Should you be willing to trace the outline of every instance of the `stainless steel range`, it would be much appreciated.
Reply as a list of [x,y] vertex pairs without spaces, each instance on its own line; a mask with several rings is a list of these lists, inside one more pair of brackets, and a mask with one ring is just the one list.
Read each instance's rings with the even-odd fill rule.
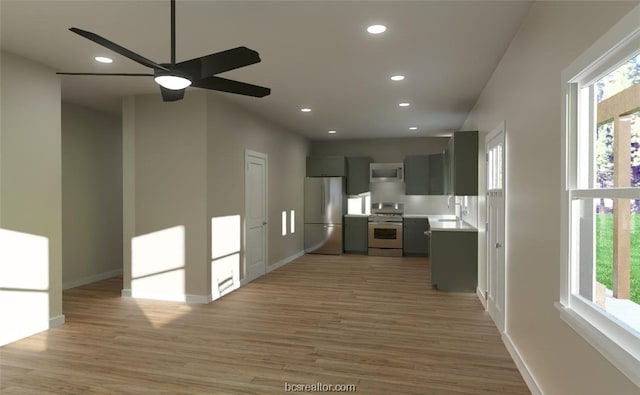
[[403,203],[373,203],[371,206],[371,214],[368,218],[368,255],[381,256],[403,256]]

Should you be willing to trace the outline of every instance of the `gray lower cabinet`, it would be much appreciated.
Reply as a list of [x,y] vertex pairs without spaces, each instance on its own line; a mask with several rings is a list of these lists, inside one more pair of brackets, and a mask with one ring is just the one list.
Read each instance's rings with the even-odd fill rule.
[[367,231],[368,223],[368,217],[364,216],[360,217],[351,217],[345,216],[343,221],[344,231],[344,251],[347,253],[354,253],[367,254],[368,250],[368,229]]
[[346,157],[347,170],[346,191],[346,195],[356,195],[370,191],[370,179],[369,166],[372,161],[371,157]]
[[440,231],[432,230],[431,243],[431,278],[432,284],[442,291],[465,292],[475,292],[477,287],[478,267],[478,233],[466,231]]
[[429,256],[429,245],[427,237],[424,232],[429,230],[429,223],[428,218],[403,218],[403,252],[405,256]]
[[314,156],[306,158],[306,175],[309,177],[343,177],[346,175],[345,156]]

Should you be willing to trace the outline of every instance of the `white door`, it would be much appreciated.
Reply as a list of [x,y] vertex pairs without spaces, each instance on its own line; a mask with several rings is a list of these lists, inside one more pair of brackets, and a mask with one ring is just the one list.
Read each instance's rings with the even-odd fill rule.
[[505,331],[506,325],[505,299],[506,285],[505,248],[505,195],[504,190],[505,154],[504,122],[492,132],[486,138],[487,178],[486,214],[487,222],[486,231],[487,249],[487,308],[497,327],[501,333]]
[[246,149],[245,156],[245,270],[245,281],[250,281],[266,273],[267,261],[267,193],[268,189],[267,168],[267,155]]

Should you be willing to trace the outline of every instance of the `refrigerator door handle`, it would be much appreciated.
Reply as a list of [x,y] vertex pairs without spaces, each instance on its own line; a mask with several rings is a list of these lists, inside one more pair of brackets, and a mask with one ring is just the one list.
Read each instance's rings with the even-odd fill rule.
[[323,216],[324,215],[325,205],[325,198],[324,183],[321,183],[321,191],[320,196],[321,194],[320,205],[320,212]]

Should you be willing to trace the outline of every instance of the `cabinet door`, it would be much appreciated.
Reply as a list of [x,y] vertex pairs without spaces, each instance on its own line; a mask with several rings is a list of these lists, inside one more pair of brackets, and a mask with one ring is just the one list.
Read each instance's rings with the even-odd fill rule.
[[405,157],[404,165],[405,187],[405,195],[425,195],[429,194],[429,155],[416,155],[414,156],[409,156]]
[[432,231],[431,242],[431,278],[432,284],[437,285],[437,289],[442,291],[463,292],[475,292],[477,286],[478,252],[478,236],[477,232],[456,231]]
[[459,196],[468,195],[478,195],[478,131],[455,132],[453,137],[454,157],[454,186],[453,190],[455,195]]
[[429,256],[429,245],[427,237],[424,233],[425,231],[429,230],[429,223],[427,218],[404,218],[403,223],[404,230],[403,231],[403,252],[405,256]]
[[445,195],[445,186],[444,181],[445,177],[445,173],[444,160],[445,162],[444,154],[433,154],[429,156],[429,195]]
[[341,177],[345,176],[345,156],[318,156],[316,157],[306,157],[306,173],[308,177]]
[[346,157],[347,167],[347,195],[356,195],[370,191],[370,182],[369,165],[373,160],[369,157]]
[[446,149],[444,153],[444,194],[449,195],[453,195],[453,138],[450,138]]
[[367,230],[368,222],[368,217],[344,217],[344,252],[367,254],[368,250]]

